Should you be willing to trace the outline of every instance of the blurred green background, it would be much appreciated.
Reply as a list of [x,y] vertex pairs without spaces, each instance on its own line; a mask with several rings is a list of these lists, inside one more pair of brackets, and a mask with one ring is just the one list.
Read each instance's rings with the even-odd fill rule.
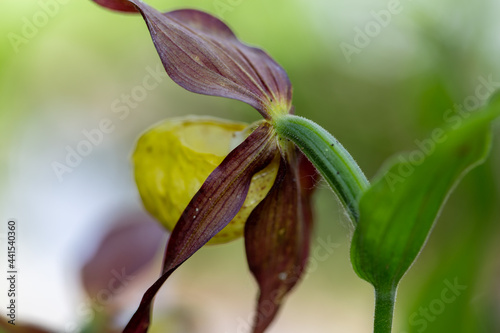
[[[161,65],[143,20],[139,16],[115,14],[85,0],[3,0],[0,6],[0,98],[1,163],[0,220],[15,218],[18,222],[19,301],[18,322],[37,324],[51,332],[79,332],[113,313],[112,326],[121,328],[136,308],[143,292],[160,270],[161,245],[150,263],[138,272],[122,294],[113,293],[97,307],[87,305],[96,299],[85,285],[80,268],[91,259],[108,229],[125,222],[132,212],[151,222],[143,211],[132,177],[130,155],[138,135],[163,118],[192,114],[209,115],[249,122],[259,119],[259,113],[241,102],[191,94],[163,76],[157,76],[158,85],[124,112],[114,112],[151,72]],[[312,0],[150,0],[150,4],[163,11],[192,6],[222,17],[243,41],[266,49],[287,71],[294,86],[295,112],[319,123],[337,137],[353,155],[370,179],[388,157],[401,151],[419,149],[417,144],[462,106],[467,109],[485,102],[485,95],[500,86],[500,0],[386,1]],[[498,125],[490,160],[467,176],[450,198],[421,256],[402,281],[397,299],[394,332],[500,332],[500,262],[499,203],[500,129]],[[349,244],[352,231],[335,198],[324,183],[319,185],[316,197],[316,226],[309,272],[290,298],[269,332],[371,332],[373,297],[372,288],[353,273],[349,260]],[[248,332],[248,319],[252,312],[256,288],[246,266],[242,240],[221,246],[204,248],[175,273],[157,297],[153,332]],[[85,133],[97,128],[108,119],[111,127],[72,168],[57,172],[54,168],[86,139]],[[443,302],[443,290],[455,282],[465,287],[452,302]],[[2,309],[7,283],[1,278]],[[5,243],[5,229],[2,221],[1,240]]]

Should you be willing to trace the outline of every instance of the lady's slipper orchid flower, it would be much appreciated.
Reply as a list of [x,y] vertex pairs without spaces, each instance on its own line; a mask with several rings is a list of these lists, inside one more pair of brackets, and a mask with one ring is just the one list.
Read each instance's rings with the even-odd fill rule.
[[[264,51],[241,43],[223,22],[203,12],[195,10],[183,10],[161,13],[139,0],[93,0],[98,4],[117,11],[141,13],[146,22],[159,55],[167,73],[179,85],[192,92],[241,100],[257,109],[264,119],[247,129],[242,125],[206,118],[199,119],[187,118],[171,120],[151,130],[139,140],[134,157],[136,181],[146,208],[172,232],[165,252],[162,275],[145,294],[138,309],[123,332],[147,332],[153,298],[167,278],[186,260],[205,244],[224,242],[244,233],[248,264],[260,288],[253,333],[264,332],[275,316],[284,298],[300,279],[308,256],[312,219],[310,198],[316,179],[316,171],[294,143],[310,158],[347,207],[351,217],[357,218],[356,199],[367,183],[350,156],[336,140],[316,125],[301,118],[293,116],[291,84],[285,71]],[[236,142],[231,136],[238,132],[242,142]],[[203,130],[202,139],[192,134]]]
[[[201,117],[189,116],[181,118],[169,119],[152,128],[140,138],[133,156],[135,177],[139,192],[146,209],[164,225],[168,230],[172,231],[181,215],[203,183],[234,147],[238,146],[251,132],[256,127],[209,117]],[[279,159],[275,158],[273,162],[253,176],[246,198],[238,213],[226,227],[212,238],[208,244],[214,244],[225,243],[238,238],[243,235],[246,220],[254,209],[267,195],[275,181],[279,165]]]

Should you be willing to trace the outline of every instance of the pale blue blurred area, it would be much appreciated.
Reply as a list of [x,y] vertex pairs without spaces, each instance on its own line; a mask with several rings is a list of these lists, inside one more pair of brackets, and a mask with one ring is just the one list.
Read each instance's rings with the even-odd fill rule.
[[[78,307],[86,300],[79,281],[79,269],[95,248],[115,216],[127,209],[143,209],[132,177],[130,157],[135,141],[141,133],[161,119],[187,114],[204,114],[251,122],[260,118],[258,113],[244,103],[188,93],[158,73],[159,60],[143,20],[135,15],[122,15],[105,10],[88,1],[66,0],[17,1],[4,0],[0,6],[0,146],[0,218],[3,228],[8,218],[16,218],[19,228],[19,320],[43,325],[55,332],[69,332],[87,320]],[[341,43],[355,45],[357,31],[376,21],[373,12],[387,11],[390,1],[266,0],[157,0],[148,2],[161,10],[195,7],[223,17],[243,41],[263,47],[287,70],[294,86],[294,102],[297,114],[312,118],[333,133],[353,155],[371,179],[385,159],[398,151],[415,149],[415,140],[423,138],[434,128],[442,125],[444,111],[474,93],[481,77],[500,82],[500,22],[498,18],[500,1],[419,1],[401,0],[399,14],[393,14],[364,47],[346,58]],[[291,296],[270,332],[367,332],[371,330],[373,304],[371,287],[354,275],[349,260],[349,240],[352,230],[326,185],[320,184],[315,202],[317,221],[313,247],[329,239],[336,247],[323,260],[313,257],[310,273]],[[179,270],[157,298],[157,318],[175,308],[187,309],[190,318],[211,332],[237,332],[251,313],[256,289],[245,262],[242,240],[231,244],[203,249]],[[466,209],[468,190],[464,187],[443,214],[443,222],[419,262],[403,282],[399,307],[396,313],[397,333],[407,330],[408,314],[436,265],[433,258],[445,240],[468,235],[448,233]],[[485,261],[483,292],[496,297],[496,307],[500,298],[498,282],[490,276],[500,271],[497,257],[489,255]],[[159,272],[158,260],[131,291],[128,310],[119,324],[127,320],[137,305],[143,291]],[[498,173],[500,149],[498,130],[489,172],[481,173],[492,186],[491,193],[499,193]],[[68,172],[54,171],[54,162],[67,165],[68,148],[77,151],[79,146],[90,151]],[[26,20],[50,11],[50,17],[26,38]],[[93,131],[101,126],[107,129],[93,136],[96,144],[87,145],[84,131]],[[146,95],[126,107],[125,96],[146,91]],[[0,278],[0,307],[4,307],[5,280]],[[498,240],[498,228],[484,231],[490,238]],[[150,90],[143,90],[145,79],[158,85]],[[12,43],[13,33],[26,39],[19,44]],[[39,3],[58,3],[47,11]],[[4,267],[5,261],[1,253],[0,267]],[[498,201],[489,204],[498,208]]]

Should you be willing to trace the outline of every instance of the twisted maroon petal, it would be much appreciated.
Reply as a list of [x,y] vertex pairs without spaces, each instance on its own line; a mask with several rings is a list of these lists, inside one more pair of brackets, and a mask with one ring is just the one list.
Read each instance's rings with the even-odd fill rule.
[[188,205],[173,230],[166,248],[162,276],[147,290],[136,312],[126,327],[123,333],[142,333],[147,332],[149,326],[151,305],[154,297],[162,285],[175,269],[179,266],[228,224],[239,211],[245,200],[253,175],[267,166],[278,153],[272,129],[269,124],[265,123],[258,127],[245,141],[232,151],[210,175]]
[[303,179],[307,180],[310,175],[306,171],[307,177],[302,177],[296,159],[290,163],[282,158],[276,183],[268,195],[251,214],[246,224],[245,231],[245,240],[246,250],[249,267],[256,279],[260,289],[260,293],[257,304],[257,311],[254,324],[254,333],[262,333],[270,324],[276,315],[285,296],[296,284],[302,275],[309,252],[309,243],[312,224],[312,212],[310,208],[310,194],[302,191]]

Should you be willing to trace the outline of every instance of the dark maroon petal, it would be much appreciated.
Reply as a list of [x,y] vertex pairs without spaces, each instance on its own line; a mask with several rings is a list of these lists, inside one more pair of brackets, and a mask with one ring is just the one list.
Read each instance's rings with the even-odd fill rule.
[[266,53],[259,49],[248,46],[240,42],[227,25],[218,19],[201,11],[186,9],[162,13],[139,1],[131,0],[141,12],[148,26],[154,43],[168,75],[179,85],[192,92],[208,95],[225,97],[240,100],[254,107],[266,118],[270,118],[270,110],[280,108],[282,112],[287,112],[291,108],[292,88],[286,72]]
[[297,147],[296,152],[298,160],[299,170],[299,175],[302,192],[308,196],[312,195],[317,185],[320,181],[321,177],[317,170],[314,166],[301,151]]
[[246,223],[245,230],[245,241],[247,257],[250,269],[258,282],[260,293],[257,304],[257,311],[254,324],[254,333],[261,333],[265,331],[276,315],[285,296],[295,285],[302,275],[309,252],[309,241],[312,222],[312,217],[308,197],[302,194],[298,168],[296,159],[289,163],[282,159],[276,182],[268,195],[252,213]]
[[300,150],[296,147],[296,152],[298,160],[299,174],[301,193],[301,197],[304,222],[306,226],[305,230],[307,239],[304,243],[303,255],[305,260],[307,260],[309,256],[310,242],[310,234],[314,225],[314,219],[312,207],[312,197],[315,191],[316,185],[321,181],[321,177],[317,170],[314,166]]
[[[270,57],[267,53],[260,49],[248,46],[240,42],[228,26],[218,19],[204,12],[193,10],[179,10],[164,14],[191,29],[207,43],[205,46],[207,51],[213,51],[217,57],[214,62],[217,71],[237,85],[247,89],[254,95],[258,96],[259,102],[257,109],[261,106],[265,108],[272,104],[280,103],[287,107],[287,111],[291,108],[292,86],[284,69]],[[220,95],[225,97],[236,98],[232,96]]]
[[138,309],[125,329],[123,333],[146,333],[149,326],[151,303],[155,295],[162,285],[172,272],[228,224],[239,211],[245,200],[250,184],[253,175],[267,166],[278,153],[273,130],[269,124],[264,123],[255,130],[246,140],[230,153],[216,169],[212,172],[186,208],[172,232],[166,249],[164,261],[163,274],[148,290],[145,294]]
[[135,5],[130,2],[131,1],[125,0],[92,0],[95,2],[100,5],[109,9],[117,11],[130,12],[139,12]]

